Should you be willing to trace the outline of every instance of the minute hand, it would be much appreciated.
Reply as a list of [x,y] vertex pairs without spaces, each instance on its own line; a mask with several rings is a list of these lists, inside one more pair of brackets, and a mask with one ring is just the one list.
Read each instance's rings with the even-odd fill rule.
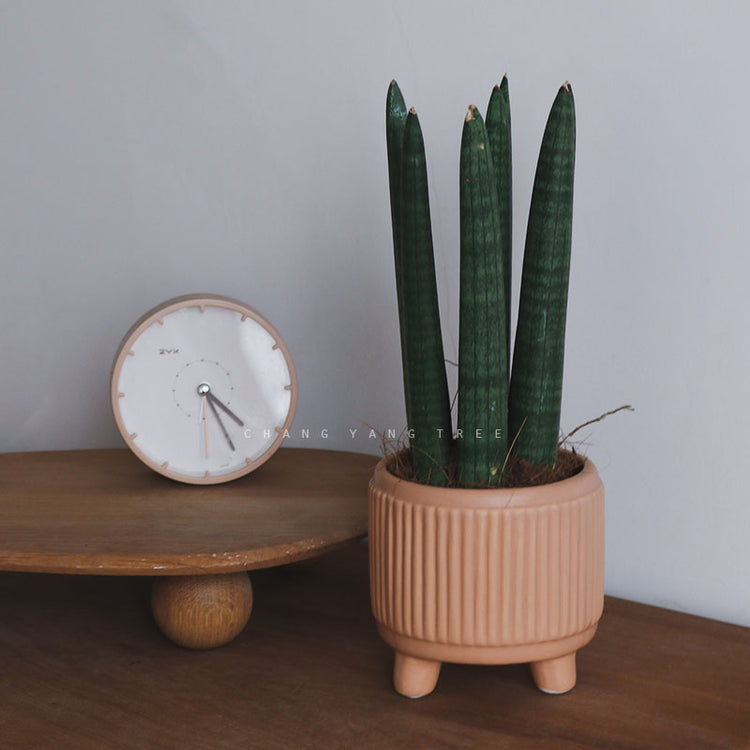
[[232,451],[235,451],[235,447],[224,425],[214,404],[213,400],[208,399],[208,403],[211,410],[214,416],[217,421],[224,436]]
[[230,417],[236,423],[240,426],[244,426],[244,422],[236,415],[210,391],[206,394],[210,402],[216,405]]

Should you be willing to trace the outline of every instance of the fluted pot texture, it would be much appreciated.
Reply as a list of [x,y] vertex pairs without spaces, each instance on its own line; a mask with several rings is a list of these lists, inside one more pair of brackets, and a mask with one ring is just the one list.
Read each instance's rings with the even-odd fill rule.
[[372,609],[382,638],[395,650],[394,684],[398,693],[417,698],[434,690],[442,662],[485,664],[530,663],[534,681],[543,692],[561,693],[571,689],[576,683],[575,653],[593,638],[603,607],[604,527],[604,489],[596,469],[589,460],[574,477],[547,485],[521,488],[457,489],[422,485],[393,476],[384,460],[377,466],[370,484],[370,564]]

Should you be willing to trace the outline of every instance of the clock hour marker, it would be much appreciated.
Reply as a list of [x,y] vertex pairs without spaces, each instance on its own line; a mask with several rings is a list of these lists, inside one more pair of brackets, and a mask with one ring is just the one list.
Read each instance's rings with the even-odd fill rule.
[[204,478],[208,478],[210,475],[210,473],[207,469],[204,474]]
[[246,314],[242,314],[241,318],[241,322],[243,322],[248,319],[249,316]]
[[163,319],[159,318],[157,321],[158,324],[162,326],[164,325],[164,323]]
[[291,391],[293,388],[294,387],[290,384],[284,386],[284,390]]
[[127,352],[128,356],[135,356],[135,354],[132,349]]
[[138,432],[134,432],[129,434],[129,436],[131,440],[135,440],[138,436]]
[[161,465],[162,468],[167,468],[168,466],[168,461],[164,461]]
[[117,398],[121,398],[125,397],[125,393],[123,392],[118,392],[117,396],[119,397]]
[[272,350],[277,350],[279,348],[279,344],[276,342],[275,342],[272,347]]

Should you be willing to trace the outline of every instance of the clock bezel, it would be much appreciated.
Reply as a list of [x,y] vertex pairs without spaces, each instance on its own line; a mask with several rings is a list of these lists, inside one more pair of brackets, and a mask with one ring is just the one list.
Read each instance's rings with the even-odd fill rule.
[[[211,294],[188,294],[172,298],[148,310],[134,323],[121,340],[114,359],[110,380],[111,407],[119,431],[127,446],[143,463],[156,472],[173,480],[196,485],[220,484],[235,480],[252,472],[268,460],[281,446],[284,440],[284,434],[291,427],[296,411],[298,392],[297,372],[289,350],[276,328],[258,312],[241,301],[227,296]],[[290,375],[290,384],[284,387],[290,391],[290,405],[285,421],[274,441],[256,461],[246,460],[245,465],[235,471],[220,475],[188,476],[157,463],[142,452],[126,429],[119,410],[120,392],[118,387],[122,366],[133,344],[146,329],[163,317],[185,308],[208,306],[219,307],[237,312],[262,326],[274,339],[274,347],[281,351]]]

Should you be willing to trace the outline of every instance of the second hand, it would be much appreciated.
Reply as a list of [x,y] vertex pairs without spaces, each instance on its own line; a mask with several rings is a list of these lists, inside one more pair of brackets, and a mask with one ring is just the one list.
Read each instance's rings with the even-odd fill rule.
[[203,413],[204,435],[205,451],[205,455],[208,460],[209,457],[208,427],[207,418],[207,398],[205,393],[202,398]]

